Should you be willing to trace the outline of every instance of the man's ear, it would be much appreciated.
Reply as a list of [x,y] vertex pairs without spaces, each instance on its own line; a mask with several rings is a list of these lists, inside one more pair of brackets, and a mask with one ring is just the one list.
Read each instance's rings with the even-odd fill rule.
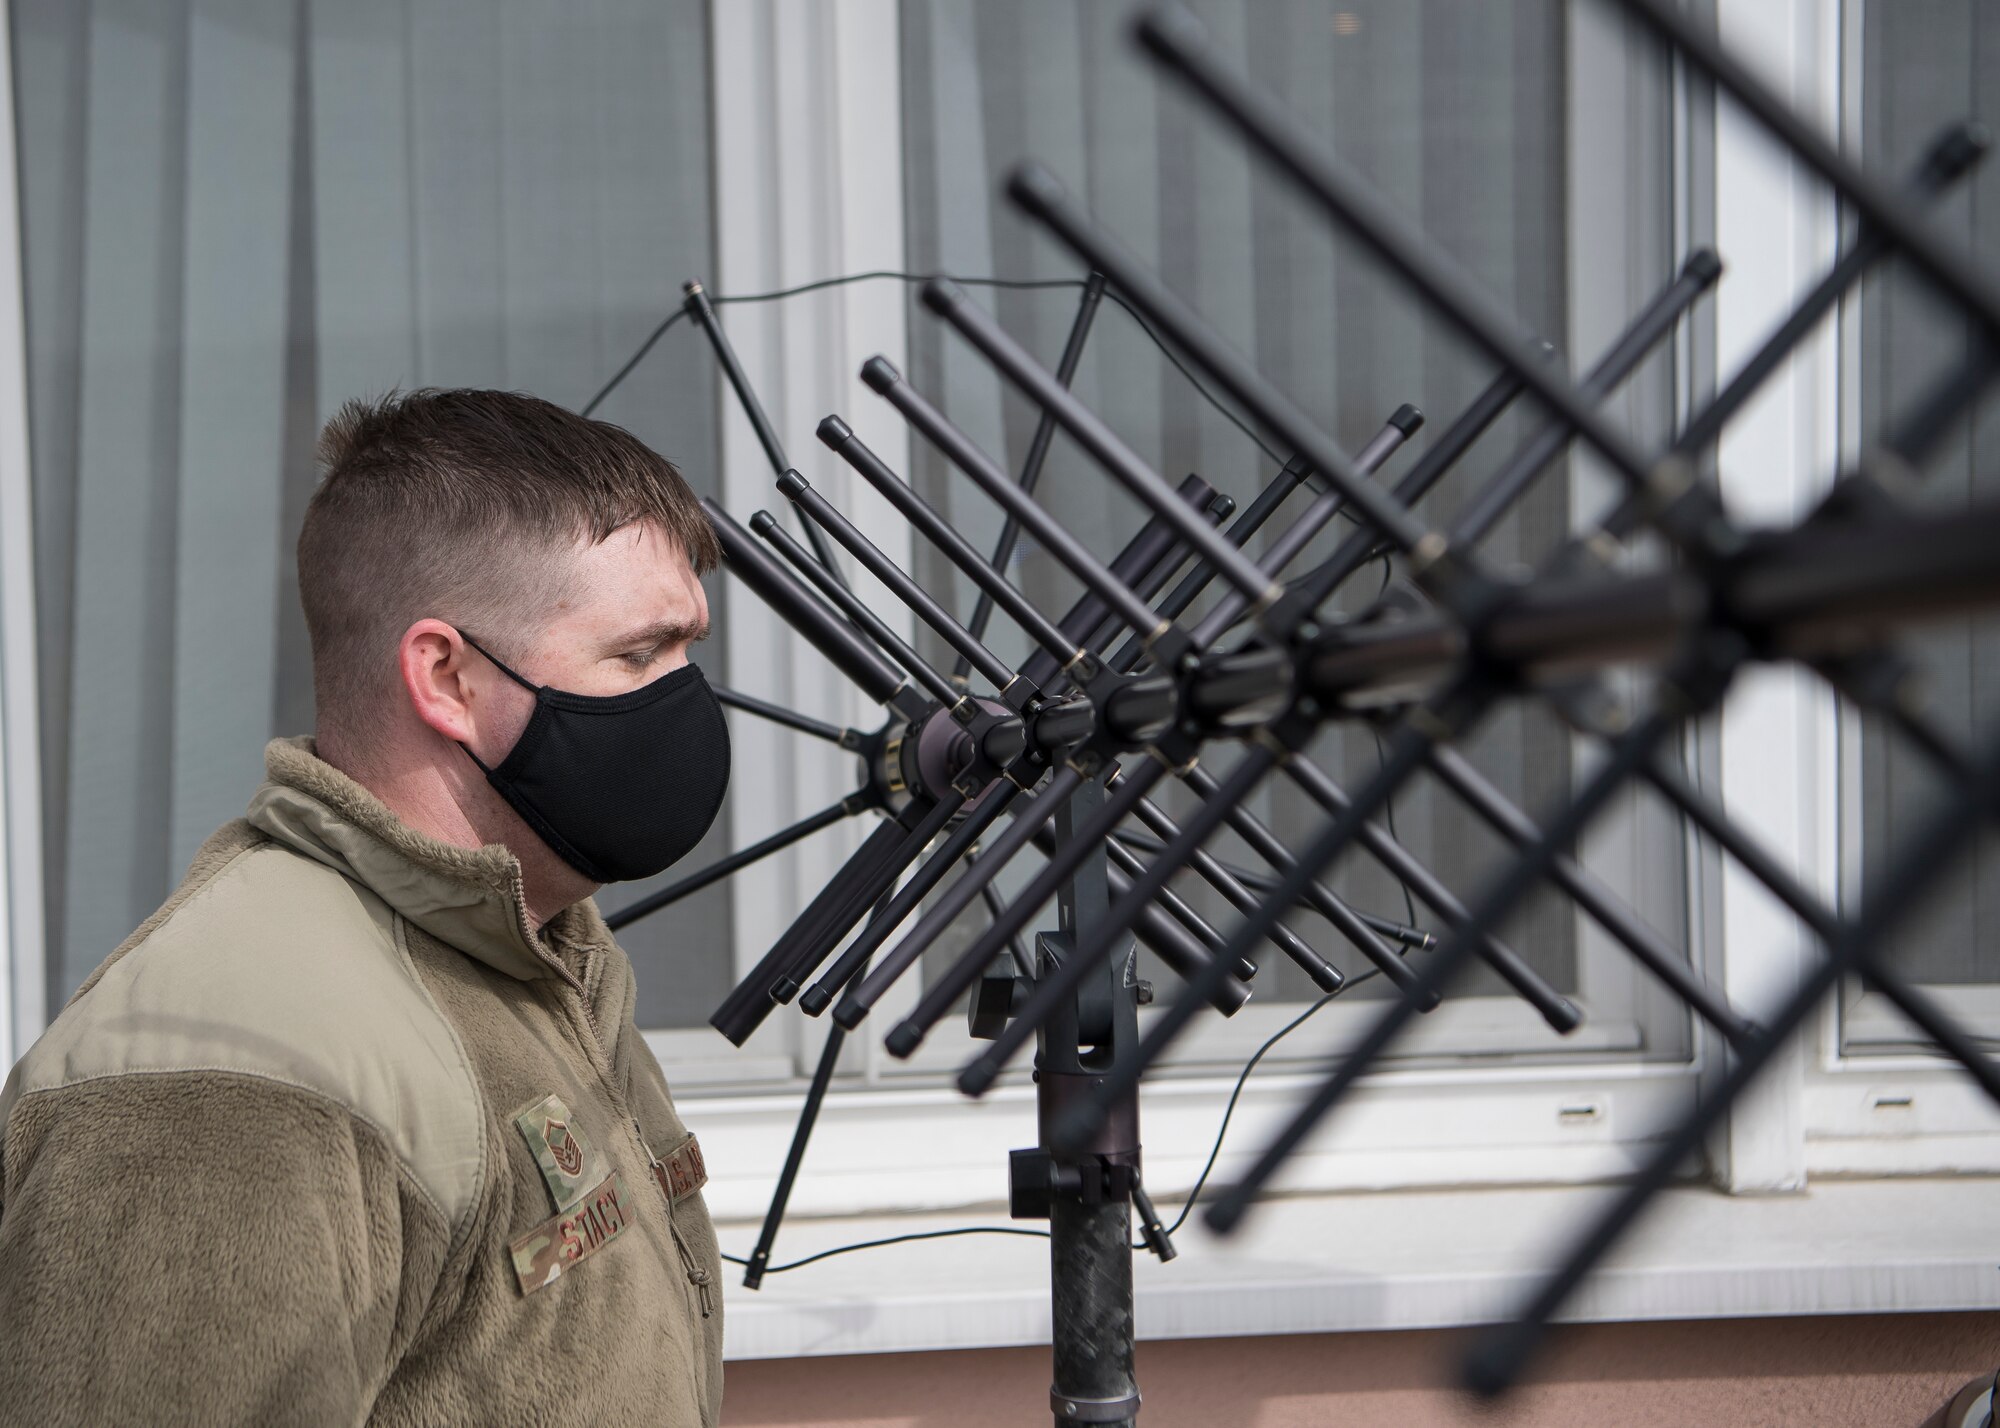
[[415,622],[401,637],[398,648],[399,672],[404,689],[419,719],[443,738],[480,751],[481,714],[487,724],[495,723],[491,709],[481,707],[481,684],[471,665],[479,658],[455,628],[439,620],[427,618]]

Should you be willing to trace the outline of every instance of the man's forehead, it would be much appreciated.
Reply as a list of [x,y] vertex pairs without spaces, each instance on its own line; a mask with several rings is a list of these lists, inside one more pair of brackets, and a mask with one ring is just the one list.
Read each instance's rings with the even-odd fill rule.
[[691,592],[699,590],[699,582],[686,555],[672,533],[650,520],[622,525],[599,543],[580,542],[574,554],[575,563],[587,581],[609,585],[644,580]]
[[577,580],[565,605],[572,614],[620,635],[657,626],[685,629],[690,639],[706,631],[708,602],[688,559],[671,533],[651,522],[636,522],[616,530],[604,540],[576,551]]

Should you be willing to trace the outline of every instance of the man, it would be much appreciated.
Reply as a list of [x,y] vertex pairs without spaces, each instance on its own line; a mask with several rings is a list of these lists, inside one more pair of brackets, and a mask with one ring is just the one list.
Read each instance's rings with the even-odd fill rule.
[[652,874],[692,848],[717,813],[729,772],[726,727],[687,649],[709,629],[700,576],[718,559],[714,534],[676,469],[625,432],[522,395],[424,390],[346,407],[321,434],[323,475],[299,539],[299,581],[313,648],[318,738],[274,741],[248,814],[209,839],[179,889],[94,974],[9,1078],[0,1102],[0,1405],[34,1423],[715,1424],[721,1395],[719,1253],[699,1190],[706,1172],[634,1023],[632,970],[589,898],[601,882]]

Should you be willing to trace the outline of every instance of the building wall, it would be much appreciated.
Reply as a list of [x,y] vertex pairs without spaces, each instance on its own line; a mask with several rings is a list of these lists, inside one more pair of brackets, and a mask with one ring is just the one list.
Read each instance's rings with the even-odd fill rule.
[[[2000,1312],[1568,1326],[1556,1330],[1533,1383],[1495,1409],[1483,1409],[1447,1386],[1461,1332],[1403,1332],[1142,1343],[1137,1354],[1146,1428],[1337,1428],[1340,1424],[1424,1428],[1615,1425],[1621,1428],[1800,1428],[1918,1428],[1935,1422],[1965,1383],[2000,1367]],[[730,1364],[723,1422],[732,1428],[966,1428],[1046,1422],[1047,1353],[1037,1348],[749,1362]]]

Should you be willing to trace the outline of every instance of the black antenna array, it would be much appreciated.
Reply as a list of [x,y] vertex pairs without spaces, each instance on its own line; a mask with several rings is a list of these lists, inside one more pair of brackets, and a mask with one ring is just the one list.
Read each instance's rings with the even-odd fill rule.
[[[1401,478],[1376,476],[1423,420],[1406,406],[1351,456],[1033,163],[1012,174],[1007,196],[1091,271],[1057,370],[1048,371],[948,280],[927,282],[922,301],[1043,411],[1020,475],[1005,472],[883,358],[868,361],[863,380],[1003,510],[1006,528],[992,556],[977,551],[834,415],[817,434],[981,592],[965,625],[871,543],[791,467],[699,284],[689,284],[686,310],[711,341],[812,544],[809,552],[763,511],[745,528],[710,504],[729,568],[886,711],[884,724],[863,733],[727,692],[725,703],[857,753],[865,778],[847,799],[626,909],[622,925],[850,815],[876,813],[881,822],[711,1018],[737,1044],[788,1001],[835,1022],[745,1283],[758,1284],[841,1043],[957,917],[978,901],[992,921],[886,1034],[889,1051],[905,1058],[968,992],[974,1033],[991,1043],[957,1078],[976,1097],[1033,1041],[1042,1143],[1011,1158],[1014,1215],[1051,1221],[1057,1423],[1131,1424],[1140,1403],[1132,1375],[1131,1216],[1156,1255],[1174,1254],[1140,1174],[1139,1080],[1198,1016],[1241,1007],[1259,956],[1274,947],[1330,992],[1347,978],[1285,924],[1294,908],[1322,914],[1398,993],[1204,1219],[1232,1230],[1296,1147],[1476,958],[1562,1033],[1581,1017],[1496,931],[1526,894],[1550,882],[1716,1030],[1732,1053],[1725,1081],[1660,1142],[1513,1322],[1487,1333],[1465,1365],[1471,1386],[1495,1394],[1516,1380],[1550,1317],[1842,976],[1862,975],[1999,1101],[2000,1067],[1938,1005],[1882,962],[1886,936],[1936,883],[2000,797],[2000,738],[1964,749],[1926,717],[1892,637],[1913,622],[2000,604],[2000,505],[1919,515],[1889,489],[1986,387],[2000,315],[2000,283],[1917,215],[1982,157],[1987,136],[1971,123],[1946,131],[1904,188],[1861,172],[1667,0],[1616,0],[1829,184],[1859,223],[1842,256],[1761,349],[1657,451],[1641,451],[1599,406],[1717,279],[1720,261],[1699,250],[1580,379],[1253,85],[1217,59],[1198,22],[1174,4],[1147,11],[1135,33],[1151,60],[1494,363],[1499,374]],[[1952,789],[1847,917],[1827,906],[1687,780],[1669,754],[1682,723],[1714,710],[1739,668],[1757,661],[1799,662],[1915,744]],[[1899,256],[1970,319],[1973,349],[1792,529],[1751,531],[1731,522],[1705,469],[1718,433],[1864,273]],[[1823,944],[1810,976],[1763,1024],[1753,1024],[1567,851],[1628,780],[1648,784],[1796,914]],[[1241,512],[1196,476],[1172,485],[1068,390],[1080,350],[1107,289],[1294,455]],[[1605,756],[1562,804],[1530,818],[1453,749],[1499,704],[1544,699]],[[1478,541],[1572,441],[1592,449],[1624,487],[1619,502],[1524,581],[1480,556]],[[1516,849],[1501,874],[1463,903],[1377,822],[1394,793],[1425,770]],[[1031,498],[1057,428],[1143,504],[1151,518],[1114,557],[1103,561]],[[1525,395],[1545,422],[1440,528],[1415,507],[1508,405]],[[1321,879],[1357,844],[1429,906],[1442,937],[1349,907]],[[845,586],[833,547],[839,546],[957,654],[950,673],[933,668]],[[1380,772],[1346,790],[1304,753],[1316,730],[1331,720],[1365,720],[1385,736]],[[1054,619],[1008,583],[1004,560],[1025,531],[1088,592]],[[1421,602],[1383,602],[1357,619],[1330,615],[1328,600],[1383,548],[1402,555]],[[1327,817],[1302,845],[1279,839],[1245,804],[1272,777],[1293,782]],[[1139,1035],[1135,938],[1186,983]],[[1191,869],[1243,915],[1232,929],[1214,928],[1166,887]],[[1677,559],[1668,570],[1621,574],[1616,553],[1646,531],[1665,539]],[[1323,565],[1288,577],[1286,568],[1337,513],[1358,525]],[[1017,669],[983,641],[997,607],[1038,647]],[[1613,662],[1656,670],[1649,701],[1627,708],[1601,678]],[[1226,826],[1270,865],[1261,874],[1220,864],[1203,846]],[[1313,499],[1254,559],[1248,541],[1302,485]],[[1047,862],[1007,904],[993,881],[1028,846]],[[1179,823],[1150,797],[1170,777],[1197,800]],[[1214,582],[1221,592],[1199,621],[1185,615]],[[1052,900],[1058,926],[1021,940]]]

